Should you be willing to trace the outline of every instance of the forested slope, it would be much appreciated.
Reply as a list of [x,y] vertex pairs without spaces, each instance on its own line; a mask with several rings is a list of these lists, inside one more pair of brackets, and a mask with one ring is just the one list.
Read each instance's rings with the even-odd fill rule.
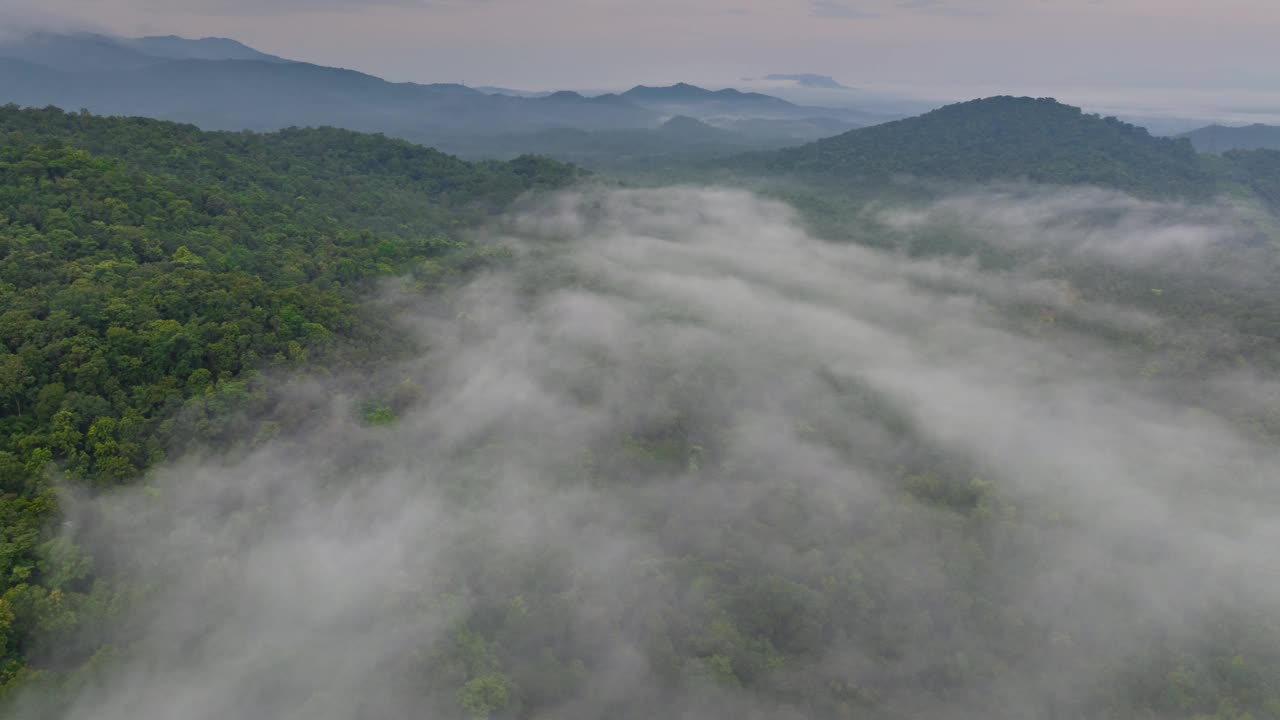
[[30,659],[29,637],[35,629],[88,622],[91,586],[40,560],[59,509],[50,482],[56,473],[83,487],[127,482],[165,456],[175,443],[217,439],[230,412],[253,392],[256,371],[304,365],[358,331],[355,307],[363,280],[400,271],[434,257],[441,263],[467,262],[460,231],[531,189],[563,185],[575,176],[572,168],[532,158],[475,165],[403,142],[331,129],[287,131],[271,135],[206,133],[182,124],[0,107],[0,684],[10,681]]
[[1223,154],[1223,164],[1218,165],[1220,174],[1231,182],[1246,188],[1275,212],[1280,213],[1280,150],[1234,150]]
[[1191,141],[1198,151],[1210,153],[1223,153],[1235,150],[1265,149],[1280,150],[1280,127],[1262,124],[1255,124],[1239,127],[1229,127],[1215,124],[1188,132],[1181,135]]

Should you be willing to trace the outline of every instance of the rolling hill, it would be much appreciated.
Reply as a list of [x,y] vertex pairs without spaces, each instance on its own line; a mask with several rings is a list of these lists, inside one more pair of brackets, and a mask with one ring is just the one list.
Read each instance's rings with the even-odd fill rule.
[[1212,192],[1213,179],[1188,140],[1153,137],[1143,128],[1090,114],[1053,100],[1001,96],[950,105],[920,116],[856,130],[797,147],[742,155],[722,164],[735,171],[815,177],[844,182],[881,181],[898,175],[961,181],[1025,180],[1054,184],[1089,184],[1115,188],[1150,197],[1202,197]]

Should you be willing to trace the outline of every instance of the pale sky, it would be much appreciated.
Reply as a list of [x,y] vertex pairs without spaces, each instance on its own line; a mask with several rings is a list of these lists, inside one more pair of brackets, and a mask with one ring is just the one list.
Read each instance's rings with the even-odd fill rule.
[[[1280,0],[41,0],[20,0],[44,18],[74,18],[117,33],[233,37],[262,50],[301,60],[358,69],[393,80],[448,81],[530,88],[606,88],[685,81],[727,85],[760,74],[810,72],[832,75],[848,85],[1125,87],[1270,91],[1280,89]],[[32,14],[0,0],[8,22]]]

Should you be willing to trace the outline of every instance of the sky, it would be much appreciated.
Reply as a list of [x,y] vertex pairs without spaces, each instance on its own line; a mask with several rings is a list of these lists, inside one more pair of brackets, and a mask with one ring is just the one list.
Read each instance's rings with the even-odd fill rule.
[[122,34],[169,34],[234,37],[259,49],[292,58],[357,69],[397,81],[448,82],[528,88],[613,88],[680,81],[727,85],[771,73],[822,73],[861,89],[915,88],[924,95],[935,89],[962,88],[1020,91],[1030,88],[1093,88],[1100,91],[1142,89],[1158,97],[1162,92],[1228,92],[1238,106],[1272,101],[1280,59],[1280,2],[1273,0],[920,0],[208,0],[16,0],[38,8],[42,18],[67,18]]

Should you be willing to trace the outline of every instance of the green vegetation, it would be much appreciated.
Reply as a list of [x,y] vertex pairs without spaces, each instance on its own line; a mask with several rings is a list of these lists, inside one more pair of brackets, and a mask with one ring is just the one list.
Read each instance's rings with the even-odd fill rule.
[[[0,107],[0,686],[13,680],[26,664],[35,630],[73,623],[96,602],[79,551],[50,538],[59,511],[51,481],[56,474],[89,488],[128,482],[183,444],[234,439],[232,419],[245,401],[262,391],[257,373],[273,367],[300,368],[369,338],[368,319],[358,316],[356,303],[372,278],[415,269],[442,274],[480,260],[459,234],[529,190],[564,185],[576,176],[572,168],[526,156],[508,163],[471,164],[408,143],[332,129],[286,131],[273,135],[204,133],[192,127],[142,119],[120,119]],[[369,421],[388,422],[388,410],[377,410]]]
[[1239,186],[1246,188],[1276,212],[1280,214],[1280,150],[1255,150],[1251,151],[1235,150],[1223,154],[1223,164],[1219,165],[1225,177]]

